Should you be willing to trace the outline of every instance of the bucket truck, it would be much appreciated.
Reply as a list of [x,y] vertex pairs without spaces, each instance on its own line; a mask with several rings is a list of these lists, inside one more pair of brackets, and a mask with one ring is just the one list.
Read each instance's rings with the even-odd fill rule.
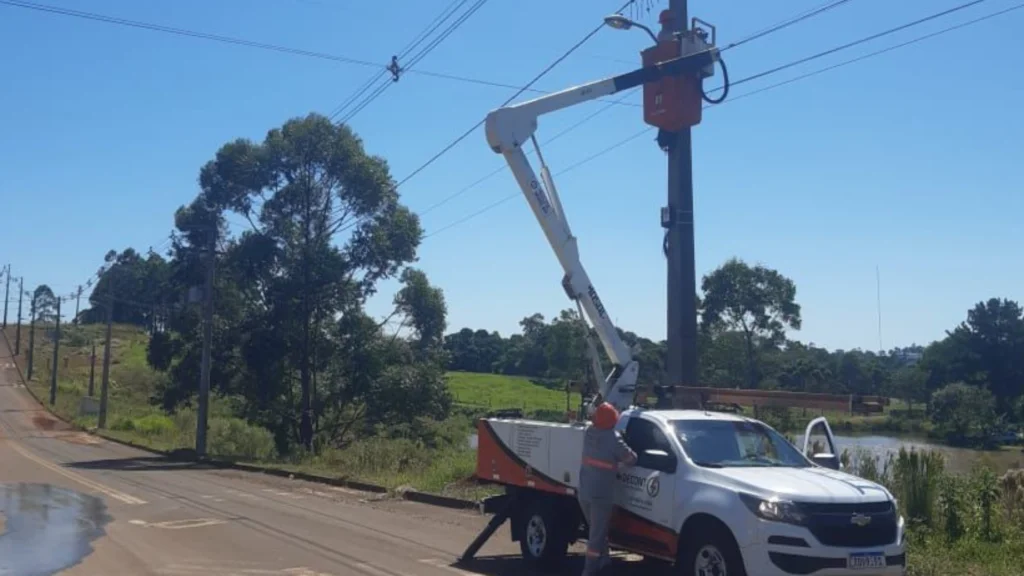
[[[695,410],[651,410],[633,405],[639,366],[629,347],[623,342],[580,259],[579,248],[535,137],[540,116],[671,76],[706,77],[712,73],[720,53],[712,45],[620,75],[491,111],[485,121],[488,146],[504,157],[564,271],[563,288],[596,333],[613,366],[590,405],[607,400],[622,412],[618,428],[639,458],[635,466],[620,471],[610,538],[611,547],[673,564],[678,574],[690,576],[904,574],[903,522],[892,494],[880,485],[842,472],[831,429],[824,417],[812,421],[806,429],[803,452],[763,422],[737,415]],[[550,423],[511,417],[489,417],[478,420],[477,479],[504,486],[505,493],[482,502],[483,512],[495,514],[488,526],[466,550],[461,560],[467,563],[506,520],[511,520],[511,538],[519,542],[523,557],[535,569],[551,568],[563,560],[571,543],[586,537],[587,528],[575,498],[586,422]],[[529,142],[535,146],[541,166],[538,176],[522,148]],[[809,454],[809,438],[819,432],[825,440],[825,451]]]

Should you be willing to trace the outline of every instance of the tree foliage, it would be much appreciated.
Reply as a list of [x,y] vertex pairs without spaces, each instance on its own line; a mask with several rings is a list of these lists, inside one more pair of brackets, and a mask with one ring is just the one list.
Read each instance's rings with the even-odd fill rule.
[[720,331],[739,332],[743,334],[748,375],[747,385],[755,389],[762,377],[757,364],[758,350],[762,345],[777,346],[785,342],[787,328],[797,330],[801,327],[800,307],[796,302],[796,284],[778,272],[762,265],[751,266],[739,259],[732,258],[702,279],[703,296],[701,317],[703,329],[710,332]]
[[[1024,323],[1020,305],[1009,300],[991,299],[977,304],[968,312],[967,319],[949,332],[946,337],[925,347],[916,345],[880,352],[860,350],[829,350],[787,338],[786,330],[800,328],[800,308],[796,301],[795,283],[773,270],[732,259],[704,278],[698,350],[700,385],[715,387],[754,387],[791,391],[888,396],[909,402],[911,416],[915,405],[926,407],[938,433],[955,442],[974,443],[1003,424],[1000,418],[1024,422]],[[529,316],[520,321],[521,332],[504,337],[496,332],[465,328],[444,337],[452,369],[510,374],[549,379],[579,379],[586,364],[583,329],[573,310],[565,310],[549,323],[540,313]],[[638,345],[642,385],[660,382],[665,367],[665,341],[656,342],[619,330],[627,344]],[[961,401],[967,408],[954,408]]]
[[[315,113],[270,130],[261,142],[239,139],[225,144],[199,172],[200,191],[193,201],[177,210],[170,248],[166,258],[153,254],[144,258],[131,249],[107,254],[107,269],[93,291],[90,321],[102,321],[108,294],[114,293],[114,321],[153,327],[147,357],[152,367],[169,374],[154,400],[170,410],[192,402],[198,389],[202,354],[202,300],[206,275],[212,257],[214,309],[211,384],[215,393],[236,398],[238,414],[273,431],[279,451],[344,444],[384,422],[408,422],[421,417],[444,418],[451,407],[443,376],[447,356],[443,348],[447,309],[443,294],[421,270],[410,268],[423,233],[417,217],[400,203],[386,161],[366,152],[360,139],[349,129]],[[394,313],[387,319],[373,319],[363,309],[381,281],[396,278],[401,286],[394,299]],[[249,228],[238,234],[229,234],[227,215],[244,218]]]
[[55,322],[57,310],[57,298],[51,288],[45,284],[41,284],[33,291],[32,296],[31,304],[35,314],[36,322],[46,324]]

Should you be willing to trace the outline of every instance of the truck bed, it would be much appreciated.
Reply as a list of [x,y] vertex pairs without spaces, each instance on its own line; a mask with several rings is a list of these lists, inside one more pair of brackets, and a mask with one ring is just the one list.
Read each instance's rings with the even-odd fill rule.
[[476,476],[483,481],[540,490],[560,495],[575,495],[582,455],[584,426],[580,424],[563,424],[521,419],[485,418],[477,422],[478,444]]

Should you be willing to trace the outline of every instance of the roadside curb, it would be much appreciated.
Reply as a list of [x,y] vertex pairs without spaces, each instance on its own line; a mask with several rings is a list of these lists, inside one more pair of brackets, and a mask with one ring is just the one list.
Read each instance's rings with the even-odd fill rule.
[[433,506],[464,510],[480,510],[480,502],[472,501],[412,490],[408,490],[401,493],[403,499]]
[[[178,461],[184,461],[200,463],[223,469],[230,469],[328,485],[375,494],[386,494],[392,491],[387,488],[373,484],[339,478],[277,468],[212,459],[190,457],[184,458],[179,454],[155,449],[130,441],[120,439],[99,431],[84,428],[52,411],[49,407],[30,387],[14,355],[5,331],[0,329],[6,347],[22,383],[33,399],[52,416],[75,430],[89,434],[120,445]],[[434,506],[460,510],[479,510],[479,502],[412,490],[395,491],[402,499]]]

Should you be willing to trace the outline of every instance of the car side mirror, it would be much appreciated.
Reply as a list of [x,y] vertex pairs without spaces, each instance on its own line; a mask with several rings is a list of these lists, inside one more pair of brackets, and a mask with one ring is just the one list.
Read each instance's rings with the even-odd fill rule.
[[820,466],[835,470],[840,470],[842,467],[840,460],[836,455],[829,453],[818,453],[811,456],[811,461]]
[[674,455],[663,450],[655,449],[648,449],[639,455],[637,464],[642,467],[667,473],[673,473],[676,471],[677,461]]

